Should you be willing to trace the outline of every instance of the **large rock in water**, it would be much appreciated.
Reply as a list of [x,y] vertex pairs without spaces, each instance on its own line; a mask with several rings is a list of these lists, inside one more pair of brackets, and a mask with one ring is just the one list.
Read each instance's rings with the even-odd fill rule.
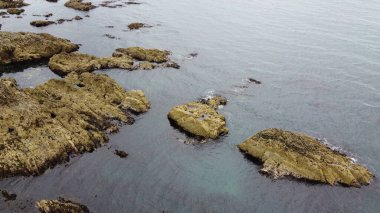
[[0,65],[4,65],[16,63],[26,62],[30,62],[43,59],[49,58],[54,55],[58,53],[65,52],[72,52],[78,49],[80,47],[77,45],[72,43],[68,40],[56,37],[49,34],[43,33],[28,33],[22,32],[18,33],[12,32],[0,32]]
[[87,206],[84,205],[73,201],[62,198],[57,199],[59,200],[43,200],[39,201],[36,203],[36,207],[38,208],[41,213],[90,213],[90,211]]
[[210,138],[215,139],[219,137],[219,135],[228,134],[228,129],[226,126],[225,116],[221,115],[215,110],[214,105],[209,105],[197,102],[191,102],[186,104],[174,107],[171,110],[168,114],[168,118],[176,125],[183,129],[185,131],[191,134],[204,138]]
[[21,8],[19,7],[27,6],[28,4],[23,2],[23,0],[0,0],[0,9],[15,8]]
[[91,4],[93,3],[89,2],[83,2],[83,0],[71,0],[67,1],[64,5],[67,7],[77,10],[84,11],[88,11],[95,8],[97,7]]
[[133,123],[133,117],[127,111],[138,113],[146,112],[149,108],[149,103],[141,90],[126,91],[112,79],[105,75],[86,73],[80,75],[72,74],[61,80],[53,79],[33,89],[18,89],[14,79],[0,79],[0,177],[6,177],[18,175],[39,175],[47,169],[67,160],[70,154],[88,152],[108,141],[106,133],[117,132],[119,124]]
[[63,53],[55,55],[49,60],[49,68],[54,71],[60,74],[65,75],[71,72],[82,73],[87,72],[91,72],[98,69],[117,68],[132,70],[133,66],[133,59],[127,56],[119,57],[111,57],[99,58],[95,56],[76,52],[72,53]]
[[291,176],[298,178],[325,183],[333,185],[338,183],[350,186],[360,187],[360,185],[368,185],[375,176],[364,167],[355,163],[345,155],[333,150],[311,137],[304,134],[291,132],[273,128],[259,132],[238,146],[240,150],[262,161],[263,165],[261,171],[270,175],[274,178],[279,178],[285,176]]

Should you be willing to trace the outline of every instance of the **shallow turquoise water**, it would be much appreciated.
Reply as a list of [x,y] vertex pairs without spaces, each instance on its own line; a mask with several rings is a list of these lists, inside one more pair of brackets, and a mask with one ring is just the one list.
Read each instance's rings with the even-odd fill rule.
[[[119,133],[111,136],[108,145],[94,152],[75,157],[66,165],[62,165],[47,171],[43,176],[11,178],[0,181],[0,187],[18,194],[16,202],[0,203],[0,208],[3,212],[18,211],[36,211],[33,206],[36,200],[62,196],[80,201],[95,212],[347,212],[379,212],[380,184],[376,178],[373,184],[360,189],[307,183],[286,179],[273,181],[257,172],[260,166],[246,159],[235,146],[261,129],[275,127],[304,132],[319,138],[325,138],[330,144],[340,147],[380,177],[380,1],[298,0],[279,1],[238,0],[234,1],[189,0],[174,1],[164,0],[142,1],[143,4],[112,9],[99,7],[89,12],[80,12],[63,7],[63,0],[55,4],[42,1],[30,0],[23,19],[0,19],[3,31],[21,31],[46,32],[69,39],[82,45],[80,51],[100,56],[110,55],[117,47],[140,46],[167,49],[173,51],[173,58],[182,66],[180,70],[168,69],[145,71],[106,70],[101,72],[109,75],[127,89],[144,89],[153,106],[149,112],[138,117],[135,125],[123,127]],[[171,107],[194,100],[211,92],[226,96],[230,103],[219,112],[226,116],[230,133],[219,140],[199,145],[186,145],[180,141],[187,137],[169,125],[166,115]],[[22,87],[32,87],[49,79],[58,77],[42,64],[12,73],[4,73],[1,77],[15,77]],[[29,25],[30,20],[39,19],[32,14],[44,14],[49,12],[55,13],[50,20],[89,14],[90,18],[42,28],[35,28]],[[136,21],[143,22],[154,26],[140,31],[126,31],[128,24]],[[114,148],[125,150],[131,155],[126,159],[117,158],[112,152]],[[262,85],[252,85],[245,81],[249,76],[262,81]],[[114,35],[120,39],[108,39],[102,35],[106,33]],[[195,52],[199,54],[196,58],[188,59],[188,54]]]

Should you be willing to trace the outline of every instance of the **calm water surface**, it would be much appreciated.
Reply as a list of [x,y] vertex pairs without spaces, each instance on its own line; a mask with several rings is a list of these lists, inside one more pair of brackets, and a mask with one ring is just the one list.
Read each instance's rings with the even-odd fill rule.
[[[22,19],[10,18],[0,20],[3,31],[19,31],[46,32],[69,39],[82,45],[79,51],[100,56],[109,56],[118,47],[139,46],[172,50],[174,59],[182,66],[180,70],[168,69],[130,72],[116,69],[100,71],[112,77],[126,89],[143,89],[153,105],[149,112],[138,117],[135,125],[123,127],[119,133],[111,136],[109,144],[95,151],[74,158],[68,163],[49,170],[39,177],[17,177],[0,181],[0,187],[18,194],[17,200],[13,202],[0,202],[0,211],[5,212],[36,212],[34,201],[41,199],[54,199],[60,196],[73,199],[87,205],[94,212],[302,212],[380,212],[380,184],[377,178],[372,185],[360,189],[307,183],[286,179],[274,181],[258,173],[259,166],[246,159],[235,146],[261,129],[275,127],[304,132],[319,138],[325,138],[329,143],[341,148],[380,177],[380,0],[286,0],[215,0],[141,0],[143,4],[111,9],[100,7],[88,12],[75,11],[64,7],[64,0],[54,3],[37,0],[28,0],[29,5]],[[188,145],[181,142],[186,136],[171,126],[165,116],[171,107],[191,101],[211,93],[221,94],[229,98],[229,104],[219,111],[227,118],[230,133],[221,139],[204,144]],[[32,87],[52,78],[59,78],[47,68],[46,63],[25,69],[9,70],[1,76],[16,78],[21,87]],[[50,12],[54,13],[50,20],[89,15],[82,20],[40,28],[30,26],[29,21],[41,18],[31,15],[46,14]],[[154,26],[138,31],[125,31],[129,23],[138,21]],[[131,155],[126,159],[120,159],[111,152],[115,149],[126,150]],[[246,84],[249,77],[261,80],[264,84],[258,85]],[[106,32],[120,39],[110,39],[104,36]],[[189,58],[188,53],[198,52],[198,57]],[[111,24],[114,28],[105,28]],[[91,1],[97,4],[101,1]]]

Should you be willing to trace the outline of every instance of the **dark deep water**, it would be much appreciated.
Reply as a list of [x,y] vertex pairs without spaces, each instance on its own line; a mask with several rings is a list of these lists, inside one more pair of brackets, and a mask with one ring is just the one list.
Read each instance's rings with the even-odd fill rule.
[[[3,31],[19,31],[46,32],[69,39],[82,45],[79,51],[100,56],[109,56],[117,47],[140,46],[171,50],[176,61],[182,66],[180,70],[164,69],[145,71],[106,70],[100,72],[106,73],[127,89],[143,89],[153,105],[149,112],[138,117],[135,125],[123,127],[118,134],[111,135],[109,144],[95,151],[74,158],[68,163],[49,170],[39,177],[23,177],[11,178],[0,181],[0,188],[18,194],[17,200],[12,202],[0,202],[0,211],[5,212],[36,212],[34,201],[42,199],[54,199],[60,196],[73,199],[86,205],[94,212],[321,212],[380,212],[380,182],[376,178],[372,185],[358,188],[312,184],[286,179],[274,181],[258,173],[259,166],[244,158],[235,146],[264,128],[275,127],[304,132],[317,137],[324,138],[330,143],[343,149],[371,170],[376,176],[380,177],[380,0],[307,0],[234,0],[171,0],[141,0],[143,4],[111,9],[100,7],[88,12],[81,12],[63,7],[64,0],[54,3],[37,0],[27,0],[29,5],[22,19],[10,18],[0,20]],[[171,107],[191,101],[210,93],[222,94],[229,99],[229,104],[220,111],[227,119],[230,133],[221,139],[204,144],[186,145],[180,141],[187,136],[170,126],[166,116]],[[14,77],[22,87],[32,87],[52,78],[60,78],[43,65],[37,65],[23,70],[7,70],[1,77]],[[54,13],[50,20],[89,14],[90,18],[42,28],[35,28],[29,25],[30,20],[41,19],[32,14],[45,14],[50,12]],[[137,21],[146,23],[154,26],[138,31],[124,31],[129,23]],[[120,159],[111,152],[115,148],[125,150],[131,155],[125,159]],[[249,76],[262,81],[262,85],[246,84]],[[107,32],[121,39],[110,39],[104,36]],[[198,52],[198,57],[189,58],[188,53]],[[106,28],[110,24],[115,28]]]

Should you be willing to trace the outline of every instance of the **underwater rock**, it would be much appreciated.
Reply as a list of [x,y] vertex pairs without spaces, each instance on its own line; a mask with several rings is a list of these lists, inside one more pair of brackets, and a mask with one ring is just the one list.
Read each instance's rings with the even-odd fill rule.
[[149,107],[149,102],[141,90],[126,91],[112,79],[105,75],[88,73],[78,74],[73,73],[62,79],[53,79],[34,88],[18,89],[15,79],[0,79],[0,178],[21,175],[40,175],[47,169],[68,160],[70,155],[90,152],[108,141],[106,134],[116,132],[121,124],[132,124],[134,119],[128,112],[141,113],[148,111]]
[[54,21],[40,20],[36,20],[31,22],[30,21],[30,25],[37,27],[41,27],[48,26],[48,25],[55,24],[55,23]]
[[202,138],[210,138],[215,139],[219,137],[219,135],[227,134],[229,130],[226,126],[225,117],[217,112],[213,107],[206,104],[201,103],[197,102],[191,102],[184,105],[174,107],[169,111],[168,117],[174,124],[178,126],[185,131],[193,135],[198,136]]
[[38,208],[41,213],[90,213],[90,211],[88,207],[82,204],[69,200],[62,198],[58,198],[58,200],[41,200],[36,203],[36,207]]
[[145,24],[143,23],[132,23],[128,25],[128,28],[131,30],[135,30],[145,27]]
[[248,77],[248,81],[252,83],[259,84],[261,84],[261,81],[255,80],[257,79],[249,78]]
[[137,60],[141,61],[145,61],[157,63],[163,63],[169,61],[169,58],[170,52],[165,50],[151,49],[147,49],[139,47],[131,47],[127,48],[118,48],[114,54],[113,52],[113,56],[118,57],[123,55],[127,55]]
[[7,8],[7,12],[10,14],[17,15],[19,15],[25,11],[24,9],[13,8],[9,8],[8,10]]
[[124,151],[120,150],[116,150],[115,149],[114,154],[120,157],[121,158],[126,158],[128,155],[128,153]]
[[86,72],[91,72],[98,69],[118,68],[131,70],[133,67],[133,61],[130,57],[126,56],[120,57],[113,57],[99,58],[95,56],[81,53],[77,52],[71,53],[63,53],[55,55],[49,59],[49,67],[52,71],[56,72],[61,75],[65,75],[71,72],[81,73]]
[[43,59],[49,58],[54,55],[63,52],[72,52],[78,49],[80,47],[77,45],[72,43],[68,40],[56,37],[49,34],[43,33],[30,33],[22,32],[18,33],[12,32],[0,32],[0,43],[2,44],[0,47],[0,65],[4,65],[16,63],[27,62],[31,62]]
[[1,193],[4,198],[4,201],[9,201],[16,200],[17,196],[17,195],[13,193],[9,193],[9,192],[5,190],[1,190]]
[[77,10],[84,11],[88,11],[95,8],[97,7],[91,4],[93,3],[89,2],[83,2],[83,0],[70,0],[64,4],[67,7]]
[[268,174],[275,179],[287,176],[330,184],[333,185],[339,183],[345,185],[359,187],[362,185],[368,185],[375,176],[364,167],[355,163],[345,155],[331,149],[310,136],[300,133],[296,133],[279,129],[273,128],[261,131],[256,134],[242,143],[238,145],[239,149],[243,152],[263,162],[263,167],[260,172]]
[[29,5],[29,4],[23,2],[23,0],[0,0],[0,9],[17,8],[18,8]]

